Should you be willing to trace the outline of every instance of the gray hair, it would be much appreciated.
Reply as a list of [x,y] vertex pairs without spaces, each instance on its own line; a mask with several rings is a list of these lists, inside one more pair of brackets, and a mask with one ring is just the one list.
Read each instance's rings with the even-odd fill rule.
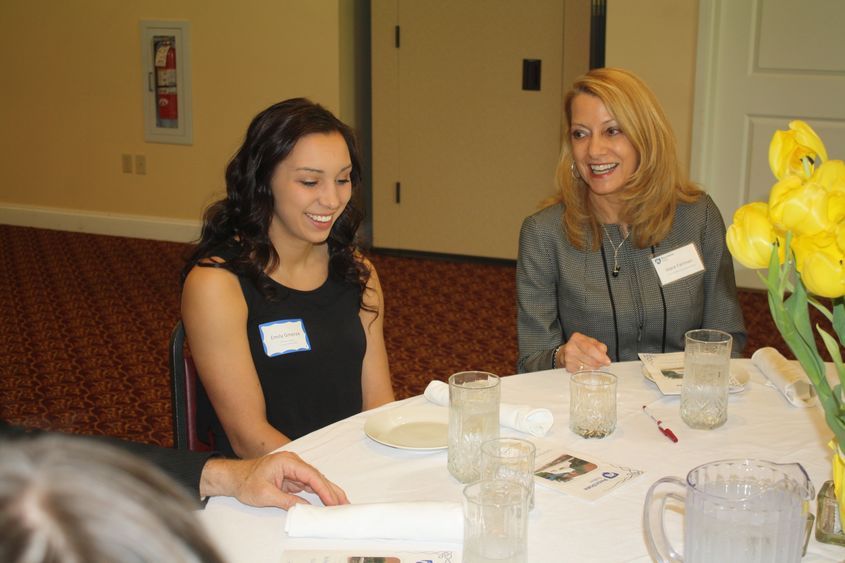
[[179,485],[150,464],[118,449],[89,440],[62,436],[43,436],[39,438],[0,442],[0,561],[7,563],[92,563],[109,562],[156,563],[164,561],[181,563],[222,562],[192,511],[197,505]]

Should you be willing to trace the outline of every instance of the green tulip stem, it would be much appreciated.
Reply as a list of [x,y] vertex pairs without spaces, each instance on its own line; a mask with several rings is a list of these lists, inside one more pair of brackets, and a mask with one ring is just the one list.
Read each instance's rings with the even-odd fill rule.
[[813,296],[808,296],[808,300],[809,304],[813,306],[817,310],[823,314],[832,324],[833,321],[833,315],[830,309],[825,306]]
[[[773,244],[766,282],[769,306],[773,320],[786,343],[814,386],[825,413],[825,419],[840,444],[845,444],[845,402],[842,396],[843,382],[845,378],[845,365],[842,358],[841,349],[845,334],[845,304],[842,297],[833,299],[832,312],[814,297],[809,295],[795,267],[794,255],[791,247],[792,233],[787,231],[785,245],[785,262],[780,264],[777,244]],[[827,377],[825,365],[817,346],[809,314],[809,304],[820,311],[832,322],[836,338],[816,324],[815,329],[821,337],[835,365],[839,382],[832,390]],[[805,169],[808,165],[806,157],[804,161]],[[785,297],[788,290],[789,296]]]

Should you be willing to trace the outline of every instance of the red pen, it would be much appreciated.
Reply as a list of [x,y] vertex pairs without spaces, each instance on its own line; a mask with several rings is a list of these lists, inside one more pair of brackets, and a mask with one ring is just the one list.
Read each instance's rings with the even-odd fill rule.
[[659,430],[668,438],[675,443],[677,443],[678,439],[676,435],[667,427],[664,428],[662,425],[662,421],[656,418],[648,411],[646,406],[643,405],[642,409],[651,419],[655,421]]

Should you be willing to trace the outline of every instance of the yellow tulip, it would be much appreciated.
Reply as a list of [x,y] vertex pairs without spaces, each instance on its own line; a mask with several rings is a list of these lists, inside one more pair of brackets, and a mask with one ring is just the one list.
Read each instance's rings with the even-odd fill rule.
[[812,177],[812,181],[825,186],[829,189],[834,190],[841,190],[845,189],[845,163],[841,160],[828,160],[816,169]]
[[[845,486],[845,459],[843,459],[839,445],[835,439],[828,443],[830,448],[834,450],[832,458],[833,471],[834,491],[838,498],[842,498],[843,490]],[[838,507],[841,521],[845,521],[845,503],[839,502]]]
[[811,235],[834,228],[828,218],[828,192],[821,186],[812,182],[807,182],[797,175],[790,175],[776,183],[770,192],[769,207],[769,217],[774,226],[781,231],[792,231],[796,236]]
[[845,220],[845,190],[829,194],[828,201],[828,213],[827,213],[829,222],[833,225],[837,225]]
[[774,133],[769,149],[769,164],[773,173],[778,180],[784,179],[788,174],[796,174],[806,177],[802,160],[805,156],[811,158],[817,166],[819,158],[823,162],[827,160],[827,154],[823,143],[816,133],[803,121],[797,120],[789,123],[789,131],[778,130]]
[[827,253],[835,256],[839,251],[837,247],[837,242],[835,236],[826,232],[822,232],[815,235],[796,236],[792,240],[791,247],[795,256],[796,268],[800,273],[803,269],[803,263],[806,258],[817,253]]
[[832,249],[837,252],[815,252],[804,258],[801,273],[801,278],[808,291],[818,296],[832,298],[845,296],[845,267],[843,263],[845,257],[835,244]]
[[836,224],[845,219],[845,162],[838,160],[831,160],[824,163],[816,169],[811,178],[810,182],[823,187],[828,193],[827,211],[828,219],[831,223]]
[[772,246],[776,239],[775,230],[768,217],[768,204],[761,202],[753,202],[743,206],[736,211],[733,218],[733,222],[727,230],[726,239],[727,245],[731,253],[740,263],[749,268],[755,269],[768,267],[771,254]]
[[837,226],[835,233],[836,241],[839,248],[845,254],[845,222],[840,222]]
[[792,249],[795,255],[796,267],[808,291],[814,294],[824,297],[836,297],[845,295],[845,255],[839,247],[836,236],[830,233],[820,233],[814,236],[806,236],[796,237],[792,242]]

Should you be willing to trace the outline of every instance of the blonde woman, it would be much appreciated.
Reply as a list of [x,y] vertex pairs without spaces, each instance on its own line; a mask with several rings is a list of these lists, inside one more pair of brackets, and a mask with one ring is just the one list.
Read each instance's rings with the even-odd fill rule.
[[517,269],[519,372],[565,367],[569,371],[603,366],[616,361],[636,360],[639,352],[670,352],[684,349],[684,332],[697,328],[715,328],[733,334],[733,351],[736,356],[744,348],[746,333],[737,297],[732,261],[725,244],[725,225],[714,201],[686,177],[679,164],[673,133],[656,97],[642,80],[626,69],[598,68],[579,78],[564,98],[567,133],[557,171],[560,192],[554,203],[525,219],[521,230]]

